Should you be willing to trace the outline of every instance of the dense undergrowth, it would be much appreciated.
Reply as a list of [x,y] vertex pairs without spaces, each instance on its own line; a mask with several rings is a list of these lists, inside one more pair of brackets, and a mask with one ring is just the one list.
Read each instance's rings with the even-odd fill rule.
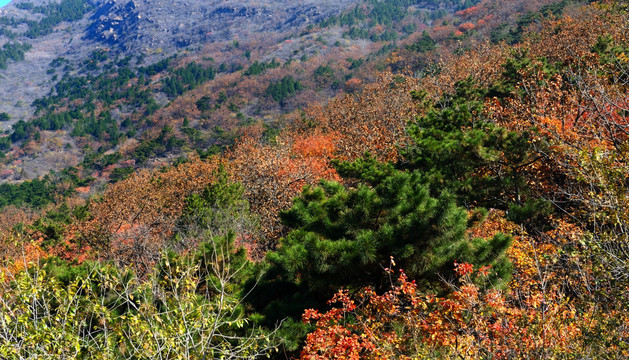
[[[522,26],[535,26],[507,43],[474,42],[436,65],[432,72],[418,77],[382,71],[377,80],[351,95],[334,98],[326,106],[314,105],[291,117],[284,127],[274,132],[259,124],[250,125],[226,152],[211,156],[192,154],[169,167],[136,172],[110,186],[99,196],[46,208],[43,216],[7,208],[2,217],[4,268],[0,291],[0,353],[3,358],[202,359],[206,358],[403,359],[437,358],[450,359],[617,359],[629,357],[627,240],[627,153],[629,21],[626,4],[613,2],[574,7],[571,15],[560,16],[551,9]],[[393,63],[405,64],[404,51],[435,51],[423,33],[417,45],[390,55]],[[500,32],[515,35],[517,27]],[[287,87],[297,89],[293,79]]]

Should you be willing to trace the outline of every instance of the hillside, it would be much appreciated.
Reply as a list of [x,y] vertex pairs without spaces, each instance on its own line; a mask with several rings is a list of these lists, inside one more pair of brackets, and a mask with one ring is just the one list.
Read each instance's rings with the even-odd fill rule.
[[[122,2],[86,2],[65,0],[58,3],[14,2],[3,10],[7,14],[3,17],[6,54],[13,53],[0,71],[5,80],[1,83],[3,126],[8,136],[0,140],[3,157],[0,174],[4,182],[16,183],[52,174],[79,168],[80,188],[94,180],[97,189],[109,180],[109,172],[102,169],[121,163],[141,167],[170,162],[192,148],[207,154],[219,151],[232,142],[242,127],[257,122],[276,128],[278,114],[285,114],[313,103],[325,101],[341,92],[358,90],[365,83],[374,81],[372,67],[387,56],[399,38],[408,38],[435,18],[459,8],[447,2],[418,2],[408,11],[407,5],[393,1],[374,7],[355,7],[342,15],[353,22],[332,24],[333,15],[350,4],[340,2],[333,6],[301,2],[295,6],[281,1],[247,6],[221,2],[183,3],[166,6],[160,3]],[[169,146],[154,143],[163,129],[170,129]],[[360,36],[351,35],[356,26],[371,30]],[[179,16],[185,16],[190,29],[182,30]],[[396,18],[405,18],[403,23],[392,23]],[[173,6],[186,7],[185,11],[177,11]],[[322,27],[316,24],[326,19]]]
[[[47,72],[49,63],[56,58],[63,57],[75,64],[83,62],[95,49],[110,49],[123,58],[128,55],[144,54],[146,63],[151,63],[186,49],[194,49],[206,43],[247,39],[253,34],[282,32],[297,29],[309,23],[318,21],[351,5],[353,1],[341,1],[333,2],[302,1],[295,5],[281,1],[273,1],[263,4],[234,1],[178,1],[174,2],[144,1],[38,1],[16,0],[2,9],[3,27],[2,43],[29,43],[33,48],[25,53],[25,61],[19,61],[3,71],[4,80],[0,89],[0,102],[5,110],[13,117],[27,119],[33,114],[29,106],[32,101],[47,94],[53,82],[53,75]],[[25,23],[55,17],[33,32],[34,23]],[[21,106],[16,105],[16,96],[10,91],[18,86],[22,90],[17,100],[23,102]],[[45,16],[46,11],[59,11],[61,15]]]
[[[176,2],[171,5],[136,1],[100,2],[61,1],[58,6],[16,0],[9,10],[23,19],[0,18],[11,30],[3,31],[5,74],[25,66],[60,38],[71,37],[82,46],[58,55],[43,66],[47,89],[22,106],[25,115],[10,109],[0,116],[8,131],[1,137],[0,198],[0,358],[137,359],[167,358],[382,359],[548,359],[625,358],[629,355],[627,251],[627,162],[629,7],[619,1],[456,1],[370,0],[342,3],[330,8],[322,2]],[[181,29],[181,13],[192,19]]]

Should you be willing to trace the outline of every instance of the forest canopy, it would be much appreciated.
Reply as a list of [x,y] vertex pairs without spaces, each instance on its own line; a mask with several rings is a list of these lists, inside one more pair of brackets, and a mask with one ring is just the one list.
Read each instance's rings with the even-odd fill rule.
[[[224,46],[239,53],[239,59],[176,56],[142,67],[107,51],[94,51],[78,72],[61,75],[50,94],[32,103],[37,115],[27,122],[0,112],[0,122],[16,121],[0,142],[9,171],[0,171],[2,178],[12,177],[19,162],[11,156],[37,146],[41,137],[72,139],[84,150],[79,164],[34,180],[0,183],[0,358],[129,359],[263,359],[523,359],[624,358],[628,357],[629,249],[628,138],[629,8],[622,2],[582,3],[574,1],[502,2],[499,10],[492,1],[444,2],[452,12],[419,29],[408,17],[428,17],[411,1],[367,1],[302,30],[308,34],[337,28],[340,43],[350,38],[401,42],[377,55],[355,56],[349,46],[333,61],[317,53],[286,61],[258,57],[259,49],[240,38]],[[37,35],[89,9],[67,0],[48,6],[19,5],[49,20],[27,27]],[[0,49],[0,61],[20,61],[18,42]],[[257,121],[247,110],[272,108],[286,112]],[[50,63],[51,74],[70,64],[59,57]],[[295,105],[310,98],[326,98],[303,107]],[[211,123],[222,115],[232,122]]]

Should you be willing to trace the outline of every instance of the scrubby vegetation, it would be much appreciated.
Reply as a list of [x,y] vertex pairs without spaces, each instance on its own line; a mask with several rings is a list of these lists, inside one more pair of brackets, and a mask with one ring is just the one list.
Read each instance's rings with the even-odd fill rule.
[[[501,2],[501,13],[492,1],[457,4],[432,27],[414,27],[408,16],[429,16],[413,7],[415,1],[369,1],[316,25],[322,29],[344,27],[341,33],[383,41],[392,30],[402,42],[379,55],[336,53],[338,57],[263,62],[244,40],[229,47],[244,52],[238,61],[215,64],[215,59],[175,57],[139,68],[98,50],[76,75],[64,75],[50,95],[35,102],[39,115],[30,121],[18,121],[0,144],[4,151],[26,152],[41,138],[57,132],[82,143],[84,155],[80,163],[43,179],[0,185],[0,255],[0,358],[132,359],[183,358],[419,359],[539,359],[626,358],[628,349],[627,204],[627,157],[629,10],[624,3],[581,4],[576,2]],[[284,113],[262,123],[244,109],[281,108]],[[293,110],[296,103],[333,89],[334,98]],[[221,125],[209,121],[224,115],[232,121]],[[50,67],[58,70],[66,61],[57,58]],[[507,12],[510,6],[527,12]]]

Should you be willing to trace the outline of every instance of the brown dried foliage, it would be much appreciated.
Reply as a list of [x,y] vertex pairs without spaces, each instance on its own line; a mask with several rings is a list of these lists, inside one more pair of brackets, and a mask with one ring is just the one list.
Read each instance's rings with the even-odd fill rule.
[[154,260],[173,233],[175,224],[185,204],[185,199],[192,194],[201,192],[213,179],[220,160],[214,158],[207,162],[194,157],[190,162],[178,166],[163,172],[138,171],[129,178],[113,185],[103,194],[101,199],[90,204],[90,219],[79,224],[77,231],[79,239],[94,249],[101,258],[116,260],[123,263],[132,263],[143,270]]
[[324,107],[318,106],[313,106],[306,110],[306,114],[323,133],[335,133],[337,137],[335,143],[335,157],[341,160],[353,160],[361,157],[368,153],[381,161],[396,161],[399,157],[399,149],[407,143],[408,139],[405,130],[408,121],[414,118],[421,110],[417,108],[411,97],[411,91],[419,88],[416,80],[407,76],[384,73],[376,83],[369,85],[359,94],[340,97],[334,99]]

